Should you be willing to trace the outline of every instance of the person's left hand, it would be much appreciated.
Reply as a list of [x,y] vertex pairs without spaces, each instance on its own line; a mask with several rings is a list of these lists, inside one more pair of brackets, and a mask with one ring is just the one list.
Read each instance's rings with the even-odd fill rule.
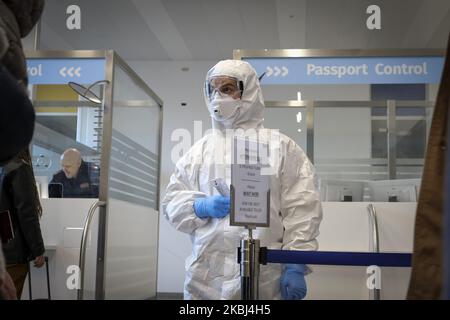
[[5,275],[3,282],[0,285],[0,294],[4,299],[9,300],[17,300],[17,294],[15,286],[13,281],[8,272],[6,272]]
[[36,257],[34,261],[34,266],[38,268],[42,267],[44,265],[45,261],[45,259],[43,255]]
[[281,279],[281,294],[283,299],[288,300],[300,300],[305,297],[307,292],[307,288],[304,273],[306,269],[305,265],[301,264],[286,264],[284,268]]

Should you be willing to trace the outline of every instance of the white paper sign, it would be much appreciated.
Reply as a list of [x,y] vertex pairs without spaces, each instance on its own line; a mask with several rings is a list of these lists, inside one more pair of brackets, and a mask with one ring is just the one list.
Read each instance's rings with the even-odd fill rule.
[[259,143],[254,141],[244,140],[241,138],[235,138],[234,143],[234,161],[231,167],[231,181],[232,207],[230,219],[230,225],[235,226],[250,226],[269,227],[269,175],[261,175],[261,164],[258,155],[259,148],[267,148],[267,144]]

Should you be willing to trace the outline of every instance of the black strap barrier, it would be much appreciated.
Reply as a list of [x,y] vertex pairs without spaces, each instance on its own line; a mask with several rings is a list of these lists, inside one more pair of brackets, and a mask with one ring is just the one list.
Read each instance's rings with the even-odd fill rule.
[[374,265],[382,267],[410,267],[411,265],[412,254],[408,253],[378,253],[356,252],[333,252],[281,250],[274,250],[266,249],[266,263],[283,263],[300,264],[323,265],[336,265],[359,266],[369,266]]

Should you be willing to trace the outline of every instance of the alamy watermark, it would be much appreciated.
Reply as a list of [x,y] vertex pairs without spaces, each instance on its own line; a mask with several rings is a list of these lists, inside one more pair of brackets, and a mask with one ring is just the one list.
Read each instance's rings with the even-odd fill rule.
[[81,288],[80,283],[80,277],[81,271],[78,265],[69,265],[66,270],[66,274],[70,275],[66,278],[66,285],[67,289],[72,290],[77,290]]
[[69,5],[66,10],[66,14],[69,15],[66,20],[66,26],[68,30],[80,30],[81,28],[81,8],[77,5]]
[[372,265],[367,267],[366,272],[369,275],[366,281],[367,288],[371,290],[377,289],[381,289],[381,270],[380,266]]
[[381,10],[379,6],[377,5],[371,5],[367,7],[366,12],[366,13],[371,15],[366,19],[366,25],[369,30],[380,30],[381,28]]

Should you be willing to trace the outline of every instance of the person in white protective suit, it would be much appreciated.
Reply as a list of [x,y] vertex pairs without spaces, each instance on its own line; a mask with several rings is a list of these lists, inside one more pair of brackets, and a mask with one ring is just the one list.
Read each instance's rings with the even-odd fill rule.
[[[213,133],[203,136],[176,164],[175,171],[171,177],[162,204],[164,213],[170,224],[178,230],[189,234],[193,245],[192,252],[185,262],[186,274],[184,292],[184,299],[240,299],[240,272],[237,260],[237,249],[240,240],[248,234],[246,228],[229,226],[229,217],[230,199],[219,195],[210,182],[214,178],[223,178],[229,186],[231,182],[230,151],[225,142],[225,134],[238,129],[271,132],[263,127],[264,101],[256,72],[247,62],[239,60],[224,60],[216,64],[207,74],[205,85],[205,98],[213,123]],[[278,150],[278,158],[275,162],[274,174],[270,176],[270,228],[257,228],[253,233],[254,237],[260,240],[260,245],[272,249],[295,250],[317,250],[318,246],[317,240],[322,214],[320,198],[315,182],[315,169],[303,151],[292,139],[280,133],[276,135]],[[302,299],[306,294],[306,283],[304,277],[310,270],[303,265],[281,264],[261,265],[259,299]]]

